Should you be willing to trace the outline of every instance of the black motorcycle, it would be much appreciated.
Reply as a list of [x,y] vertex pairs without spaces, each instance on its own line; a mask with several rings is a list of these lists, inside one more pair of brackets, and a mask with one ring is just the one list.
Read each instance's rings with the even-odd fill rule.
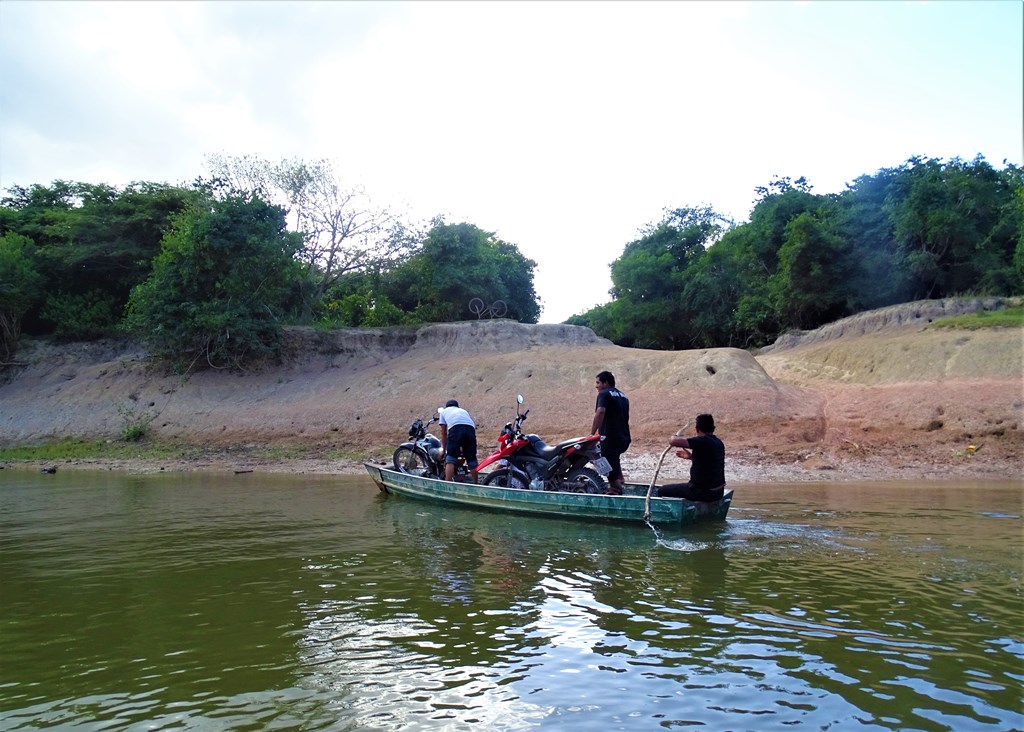
[[[436,415],[425,421],[418,418],[411,425],[408,432],[411,441],[403,443],[393,452],[393,465],[395,470],[417,476],[444,480],[445,472],[443,457],[443,447],[439,438],[427,431],[428,427],[439,419]],[[470,472],[464,461],[461,457],[456,465],[455,479],[459,481],[467,479]]]

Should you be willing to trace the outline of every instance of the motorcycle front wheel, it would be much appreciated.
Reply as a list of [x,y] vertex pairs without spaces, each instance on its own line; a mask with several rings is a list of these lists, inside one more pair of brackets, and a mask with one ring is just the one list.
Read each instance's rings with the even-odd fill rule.
[[496,487],[523,489],[527,489],[528,485],[523,483],[520,478],[517,478],[512,472],[507,469],[499,469],[489,473],[484,481],[484,485]]
[[436,477],[436,473],[428,456],[419,450],[405,446],[401,446],[393,453],[393,463],[395,470],[422,477]]
[[608,490],[608,486],[605,480],[596,470],[586,467],[579,467],[571,470],[567,473],[565,481],[568,490],[572,492],[595,494],[603,494]]

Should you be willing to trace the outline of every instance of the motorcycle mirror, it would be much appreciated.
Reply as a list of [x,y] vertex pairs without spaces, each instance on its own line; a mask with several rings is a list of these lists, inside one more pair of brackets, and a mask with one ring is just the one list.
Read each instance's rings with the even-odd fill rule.
[[518,394],[517,397],[517,403],[521,405],[524,401],[524,397],[520,394]]

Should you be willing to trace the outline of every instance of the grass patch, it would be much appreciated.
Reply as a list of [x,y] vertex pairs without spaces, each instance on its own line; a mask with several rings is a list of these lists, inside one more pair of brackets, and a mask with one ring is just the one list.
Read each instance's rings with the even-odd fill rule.
[[168,444],[74,439],[66,439],[37,445],[0,448],[0,460],[19,461],[49,461],[83,459],[160,459],[177,458],[202,455],[202,450],[198,448],[184,448]]
[[971,314],[940,319],[929,325],[930,328],[950,328],[974,330],[984,328],[1009,327],[1024,327],[1024,306],[1018,306],[996,311],[983,311]]
[[18,462],[82,460],[178,460],[201,459],[207,456],[229,454],[235,457],[248,457],[253,459],[280,462],[310,458],[314,459],[337,460],[344,459],[362,461],[369,459],[368,454],[353,449],[292,446],[257,446],[221,448],[214,449],[198,446],[186,446],[143,440],[131,442],[112,440],[65,439],[35,445],[0,448],[0,461]]

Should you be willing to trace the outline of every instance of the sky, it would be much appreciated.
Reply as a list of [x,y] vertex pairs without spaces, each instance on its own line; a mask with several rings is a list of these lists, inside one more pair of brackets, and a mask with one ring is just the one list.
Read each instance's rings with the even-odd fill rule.
[[536,262],[535,285],[543,307],[540,323],[556,323],[610,300],[610,265],[645,226],[661,221],[666,209],[708,205],[739,222],[748,221],[756,190],[779,176],[806,177],[816,193],[840,192],[855,179],[919,156],[946,159],[983,157],[995,167],[1024,164],[1024,4],[1020,0],[660,2],[500,0],[325,2],[224,1],[120,2],[0,0],[0,189],[66,180],[122,186],[137,180],[184,185],[209,174],[209,155],[331,161],[342,185],[363,188],[375,203],[420,221],[442,214],[449,223],[469,222],[496,235]]

